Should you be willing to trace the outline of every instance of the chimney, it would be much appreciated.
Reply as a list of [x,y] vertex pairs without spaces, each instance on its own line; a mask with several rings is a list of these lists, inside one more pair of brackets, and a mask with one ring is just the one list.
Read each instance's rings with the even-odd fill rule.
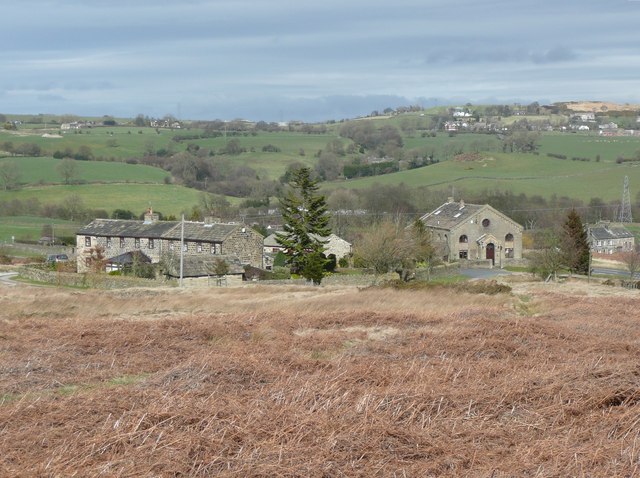
[[453,196],[449,196],[451,197],[448,197],[447,203],[453,203],[454,201],[454,200]]
[[154,214],[151,207],[149,207],[144,215],[144,224],[151,224],[156,222],[160,219],[158,214]]
[[465,206],[464,200],[462,199],[461,198],[459,205],[460,203],[460,209],[463,209]]

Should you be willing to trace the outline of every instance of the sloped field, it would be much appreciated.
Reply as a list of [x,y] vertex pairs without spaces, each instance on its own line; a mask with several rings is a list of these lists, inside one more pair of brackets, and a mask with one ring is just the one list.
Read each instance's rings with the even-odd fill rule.
[[414,291],[256,287],[207,291],[123,291],[106,293],[8,287],[0,288],[0,466],[0,476],[525,476],[634,476],[640,472],[640,332],[637,291],[608,297],[606,288],[563,285],[551,288],[514,285],[515,293],[486,296],[440,290]]

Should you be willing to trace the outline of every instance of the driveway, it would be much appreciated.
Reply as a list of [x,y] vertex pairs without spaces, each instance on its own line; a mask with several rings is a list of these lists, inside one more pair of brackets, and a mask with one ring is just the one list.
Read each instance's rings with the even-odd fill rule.
[[16,286],[17,283],[12,280],[12,277],[16,276],[19,274],[15,272],[6,272],[4,273],[0,273],[0,284],[8,286]]

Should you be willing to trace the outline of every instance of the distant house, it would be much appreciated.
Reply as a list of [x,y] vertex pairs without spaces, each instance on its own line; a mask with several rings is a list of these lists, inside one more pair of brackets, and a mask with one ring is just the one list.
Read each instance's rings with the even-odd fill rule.
[[431,231],[434,244],[439,251],[442,259],[446,261],[465,260],[490,260],[492,264],[503,265],[513,259],[522,259],[522,235],[523,227],[502,213],[488,205],[467,204],[463,201],[454,202],[450,197],[446,203],[420,218],[427,229]]
[[[241,264],[236,256],[225,255],[221,255],[215,258],[209,257],[204,259],[196,256],[188,256],[183,258],[183,269],[182,271],[183,283],[188,286],[223,286],[240,284],[244,278],[244,266]],[[175,258],[168,265],[166,272],[167,276],[177,279],[180,277],[179,259]],[[216,273],[216,259],[223,260],[227,265],[227,271],[224,275],[220,276]]]
[[630,232],[620,223],[612,223],[608,221],[601,221],[595,224],[587,226],[589,244],[592,252],[603,254],[610,254],[633,251],[635,248],[635,236]]
[[[158,215],[149,210],[143,221],[130,220],[96,219],[76,232],[77,272],[86,272],[98,247],[106,262],[108,270],[119,270],[137,258],[155,264],[162,260],[169,263],[179,257],[183,225],[178,221],[158,221]],[[251,228],[242,224],[220,223],[210,218],[202,222],[184,222],[183,257],[205,262],[218,258],[233,258],[232,262],[262,268],[262,236]]]
[[[338,260],[351,254],[352,250],[352,244],[336,235],[332,233],[326,237],[317,236],[313,234],[311,235],[314,239],[325,242],[323,252],[327,257],[331,254],[335,255],[337,261]],[[285,252],[285,249],[276,241],[276,233],[284,234],[283,230],[265,237],[263,245],[263,251],[265,259],[265,269],[271,269],[273,265],[273,259],[278,252]]]

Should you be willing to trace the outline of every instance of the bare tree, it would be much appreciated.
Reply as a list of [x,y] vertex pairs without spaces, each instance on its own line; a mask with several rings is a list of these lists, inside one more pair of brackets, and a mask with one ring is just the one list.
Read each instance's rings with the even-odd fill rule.
[[622,255],[622,260],[626,266],[627,270],[629,273],[631,279],[633,279],[636,272],[640,271],[640,251],[636,249],[627,252]]
[[56,170],[64,180],[65,184],[70,184],[71,180],[76,176],[77,172],[77,168],[75,160],[68,158],[66,158],[61,160],[59,164],[57,165]]
[[16,188],[19,183],[20,174],[17,165],[13,161],[7,160],[0,164],[0,181],[5,191]]

